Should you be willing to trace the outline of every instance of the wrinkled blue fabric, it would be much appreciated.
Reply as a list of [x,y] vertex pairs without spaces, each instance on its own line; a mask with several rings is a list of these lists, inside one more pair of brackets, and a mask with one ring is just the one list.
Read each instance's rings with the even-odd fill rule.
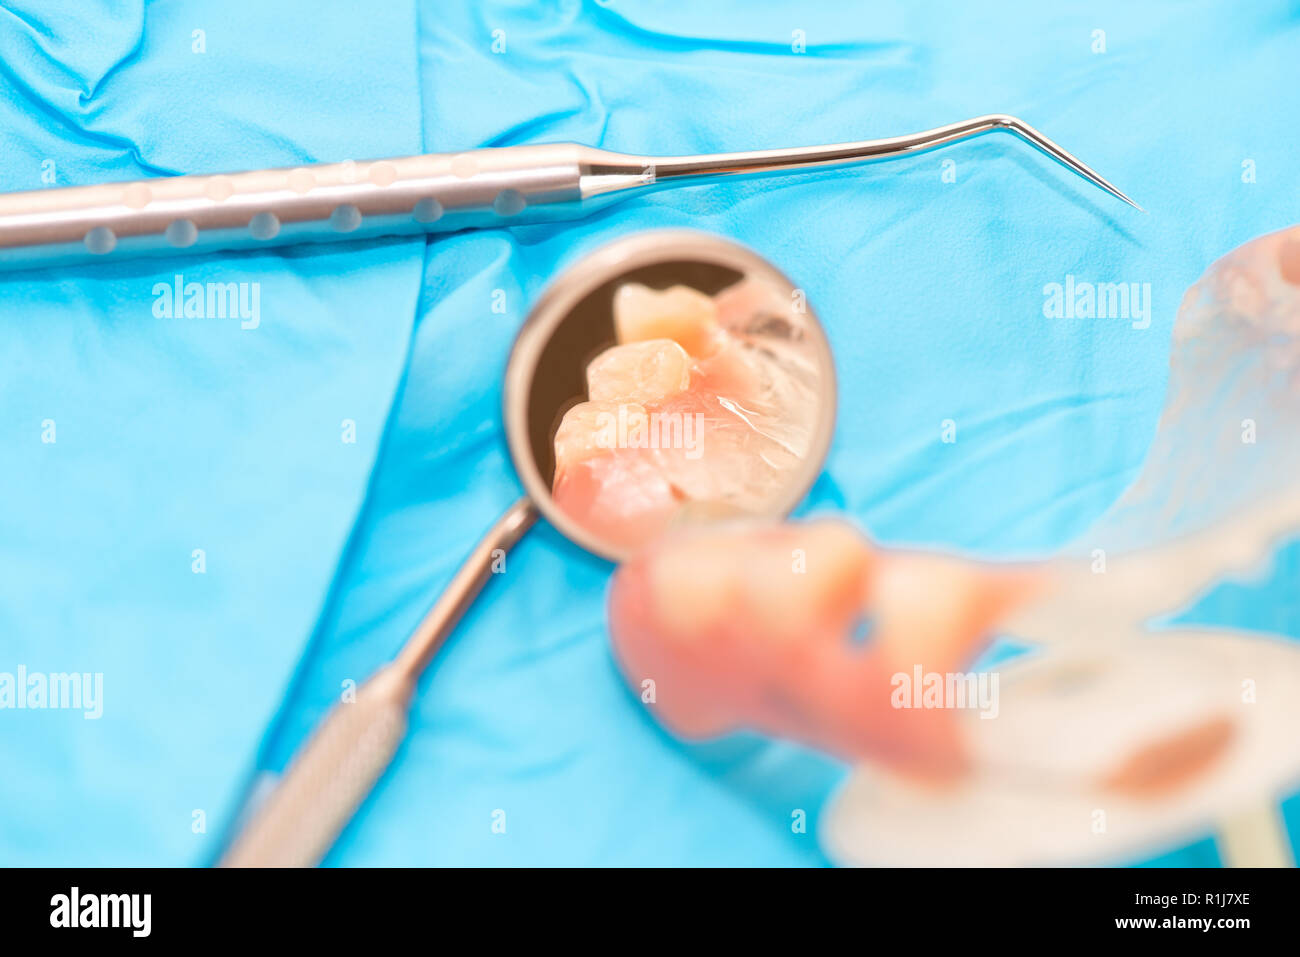
[[[145,318],[131,321],[116,276],[56,287],[51,277],[7,287],[0,315],[26,371],[5,386],[6,462],[3,624],[33,669],[95,655],[120,656],[122,723],[51,714],[3,741],[33,773],[0,791],[0,852],[22,861],[212,861],[243,781],[280,768],[341,692],[395,652],[479,536],[520,493],[501,439],[499,382],[513,334],[544,283],[587,251],[638,228],[686,225],[748,243],[795,279],[827,326],[841,374],[838,431],[826,471],[802,511],[847,512],[884,543],[938,545],[991,556],[1045,554],[1083,531],[1137,474],[1163,402],[1172,322],[1184,289],[1229,248],[1297,220],[1294,88],[1300,17],[1291,5],[1098,4],[1050,10],[1026,0],[975,10],[955,3],[697,4],[685,9],[639,1],[422,3],[415,29],[385,7],[363,34],[327,7],[306,37],[204,87],[225,109],[187,113],[210,146],[187,157],[202,168],[408,150],[421,127],[425,151],[569,140],[638,153],[688,153],[835,141],[907,132],[987,112],[1016,113],[1079,155],[1150,210],[1135,213],[1010,137],[995,136],[872,168],[671,191],[617,205],[583,222],[440,237],[417,249],[264,257],[256,266],[298,286],[277,326],[286,346],[271,382],[239,332],[223,352]],[[516,548],[422,682],[409,736],[394,765],[326,861],[331,864],[821,864],[816,815],[844,769],[806,750],[745,735],[686,746],[658,729],[620,680],[607,649],[603,602],[611,568],[540,525]],[[1294,582],[1300,553],[1280,553],[1270,580],[1222,586],[1188,616],[1300,635]],[[1065,279],[1151,283],[1152,322],[1044,319],[1042,288]],[[111,139],[75,133],[76,154],[100,157],[95,176],[184,168],[183,137],[122,122]],[[92,445],[67,468],[40,460],[39,423],[55,399],[95,411]],[[402,376],[375,461],[339,463],[338,420],[383,415]],[[367,83],[390,81],[418,56],[418,87],[372,118]],[[1216,864],[1218,854],[1207,839],[1132,863]],[[39,114],[23,120],[22,142],[56,143],[74,134]],[[42,102],[81,102],[36,65],[21,61]],[[189,549],[217,540],[206,579],[189,574]],[[252,260],[224,257],[184,267],[224,276]],[[103,96],[151,58],[138,56],[103,84]],[[321,412],[323,440],[303,433],[304,407]],[[209,807],[207,835],[191,834],[189,814]],[[82,817],[68,836],[49,810]],[[138,326],[139,354],[114,341]],[[1286,805],[1293,834],[1300,834],[1300,801]],[[380,424],[353,448],[374,453]],[[60,424],[58,455],[79,431]],[[957,442],[940,441],[944,421],[956,424]],[[54,147],[25,147],[34,166]]]
[[[294,673],[362,501],[409,344],[420,284],[424,242],[382,247],[170,259],[0,276],[0,672],[102,673],[102,718],[86,720],[79,711],[0,710],[0,864],[175,864],[204,862],[240,801],[250,764]],[[421,126],[413,4],[385,3],[357,30],[340,4],[324,17],[317,2],[105,3],[7,0],[0,8],[0,189],[17,190],[419,151]],[[154,288],[180,274],[187,282],[258,283],[258,325],[236,319],[157,317]],[[356,442],[345,442],[344,420],[355,422]]]
[[[1077,536],[1136,475],[1163,402],[1171,325],[1183,291],[1216,257],[1249,238],[1294,221],[1297,160],[1278,133],[1299,108],[1262,93],[1293,81],[1297,22],[1285,5],[1197,10],[1199,22],[1174,3],[1139,11],[1118,3],[1074,14],[1023,2],[975,12],[953,4],[834,4],[783,12],[774,5],[694,5],[686,11],[620,0],[607,4],[424,5],[420,45],[428,149],[570,140],[638,153],[687,153],[833,141],[910,131],[990,111],[1012,112],[1039,126],[1135,196],[1151,213],[1138,215],[1011,139],[995,137],[869,170],[675,191],[614,207],[584,223],[439,239],[432,244],[413,355],[368,502],[296,691],[263,762],[277,769],[349,680],[397,648],[474,541],[519,491],[500,439],[498,381],[514,331],[543,283],[586,251],[637,228],[687,225],[747,242],[792,276],[825,321],[840,364],[840,421],[828,469],[805,509],[847,511],[883,542],[941,545],[992,555],[1042,554]],[[606,647],[603,600],[610,569],[542,526],[518,548],[426,678],[400,762],[329,857],[329,863],[817,864],[816,813],[842,770],[804,750],[742,736],[708,745],[680,745],[656,728],[618,678]],[[1152,283],[1154,310],[1149,329],[1114,320],[1046,321],[1042,286],[1065,277]],[[1272,582],[1223,589],[1204,604],[1201,620],[1242,622],[1300,635],[1300,612],[1285,585],[1298,557],[1286,552]],[[1212,865],[1218,858],[1209,837],[1149,862]],[[959,424],[956,444],[939,441],[944,419]],[[492,313],[493,289],[505,290],[508,315]],[[1106,29],[1106,53],[1092,53],[1093,29]],[[1240,181],[1246,158],[1261,172],[1253,185]],[[791,828],[795,810],[809,813],[808,834]],[[807,52],[791,52],[799,29]]]

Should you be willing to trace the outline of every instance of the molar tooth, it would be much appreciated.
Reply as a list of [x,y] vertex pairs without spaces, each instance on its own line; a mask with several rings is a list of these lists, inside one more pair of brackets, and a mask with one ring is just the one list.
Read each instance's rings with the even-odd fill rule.
[[938,554],[913,553],[896,555],[881,563],[867,590],[864,602],[874,605],[883,654],[895,669],[905,672],[917,665],[932,671],[950,671],[961,667],[985,639],[989,630],[1040,587],[1040,578],[1032,569],[988,566]]
[[736,556],[737,542],[713,532],[694,532],[673,539],[652,558],[650,573],[655,609],[667,636],[693,639],[705,635],[735,614],[742,570]]
[[589,457],[627,444],[629,436],[636,430],[646,429],[648,420],[645,408],[636,403],[600,400],[578,403],[566,412],[556,432],[554,441],[557,474]]
[[712,298],[690,287],[679,284],[659,292],[639,283],[626,283],[616,291],[613,302],[614,319],[618,342],[626,343],[664,338],[675,341],[693,356],[708,356],[714,351],[719,330],[716,307]]
[[662,400],[686,390],[690,385],[690,358],[679,344],[669,339],[660,338],[613,346],[592,360],[587,369],[588,398],[595,400],[620,401],[639,403],[650,403]]
[[745,596],[754,627],[763,637],[783,641],[837,642],[843,639],[843,632],[858,614],[864,582],[872,557],[861,535],[848,523],[830,520],[821,520],[783,527],[752,544],[746,562]]

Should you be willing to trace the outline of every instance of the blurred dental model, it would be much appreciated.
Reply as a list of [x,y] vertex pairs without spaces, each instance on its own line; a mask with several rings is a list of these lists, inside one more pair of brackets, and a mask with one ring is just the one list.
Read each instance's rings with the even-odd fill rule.
[[1035,592],[1039,578],[1029,570],[982,565],[940,555],[876,550],[846,522],[825,520],[770,526],[743,524],[703,528],[665,538],[620,567],[614,578],[609,599],[610,631],[616,656],[631,685],[654,681],[654,715],[672,731],[688,738],[709,737],[745,727],[791,738],[850,760],[875,759],[922,778],[943,779],[960,775],[970,762],[952,710],[933,706],[915,684],[958,673],[980,648],[998,619]]
[[[664,540],[618,571],[611,590],[610,623],[615,652],[630,682],[655,681],[654,714],[673,731],[692,738],[748,726],[864,762],[829,814],[825,841],[834,858],[853,863],[1048,863],[1119,858],[1217,826],[1236,860],[1284,864],[1290,857],[1272,802],[1300,781],[1300,649],[1285,642],[1233,633],[1148,633],[1151,617],[1177,611],[1223,577],[1256,570],[1300,523],[1300,226],[1251,241],[1215,264],[1184,298],[1175,327],[1168,398],[1148,459],[1136,482],[1082,539],[1054,560],[1022,569],[873,550],[851,530],[835,523],[718,529]],[[1035,661],[1009,666],[999,722],[940,697],[933,710],[900,706],[895,679],[949,674],[969,661],[989,633],[1009,634],[1050,645]],[[851,638],[864,615],[874,626],[861,648]],[[1109,808],[1111,824],[1090,831],[1088,816]]]
[[747,278],[711,297],[681,284],[661,291],[627,282],[614,293],[613,309],[617,343],[594,358],[587,366],[587,400],[568,409],[554,436],[556,464],[552,490],[556,505],[591,533],[622,547],[637,547],[665,530],[684,506],[722,516],[764,512],[808,452],[817,414],[814,366],[790,314],[796,306],[758,279]]
[[650,713],[676,735],[697,740],[744,728],[800,741],[859,766],[824,818],[823,841],[832,857],[843,863],[959,865],[1042,864],[1133,859],[1165,843],[1218,829],[1245,863],[1286,863],[1285,839],[1271,801],[1300,782],[1300,645],[1223,631],[1145,635],[1131,629],[1121,642],[1065,645],[973,675],[963,671],[1003,621],[1050,584],[1048,566],[997,566],[938,555],[875,549],[845,522],[821,522],[716,526],[668,536],[620,567],[610,589],[610,631],[616,657],[628,681],[641,695],[652,681]]

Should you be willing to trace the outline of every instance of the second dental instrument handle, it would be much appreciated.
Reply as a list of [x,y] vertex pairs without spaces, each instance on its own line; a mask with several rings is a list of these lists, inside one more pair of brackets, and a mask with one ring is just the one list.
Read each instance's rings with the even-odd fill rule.
[[220,863],[226,867],[310,867],[318,864],[389,765],[405,735],[416,682],[491,575],[495,557],[509,550],[537,519],[537,510],[526,497],[515,503],[476,546],[392,663],[384,666],[358,689],[354,701],[337,703],[298,752],[270,795],[258,806]]

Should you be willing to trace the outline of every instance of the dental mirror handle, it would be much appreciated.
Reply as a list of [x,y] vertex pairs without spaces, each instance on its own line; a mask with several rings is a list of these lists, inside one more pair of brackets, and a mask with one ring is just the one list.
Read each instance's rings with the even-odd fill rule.
[[849,166],[919,153],[995,130],[1011,132],[1119,199],[1135,203],[1090,168],[1023,121],[1003,114],[991,114],[904,136],[797,148],[665,157],[631,155],[573,144],[528,145],[213,175],[191,175],[0,194],[0,269],[28,268],[153,255],[269,247],[350,239],[402,236],[578,219],[613,201],[651,189],[713,181],[737,175],[779,175],[809,169]]
[[284,775],[220,862],[223,867],[312,867],[319,863],[387,768],[404,737],[417,680],[492,573],[493,564],[511,548],[537,519],[536,507],[525,497],[514,504],[476,546],[393,662],[381,668],[359,688],[354,701],[337,703],[296,755]]

